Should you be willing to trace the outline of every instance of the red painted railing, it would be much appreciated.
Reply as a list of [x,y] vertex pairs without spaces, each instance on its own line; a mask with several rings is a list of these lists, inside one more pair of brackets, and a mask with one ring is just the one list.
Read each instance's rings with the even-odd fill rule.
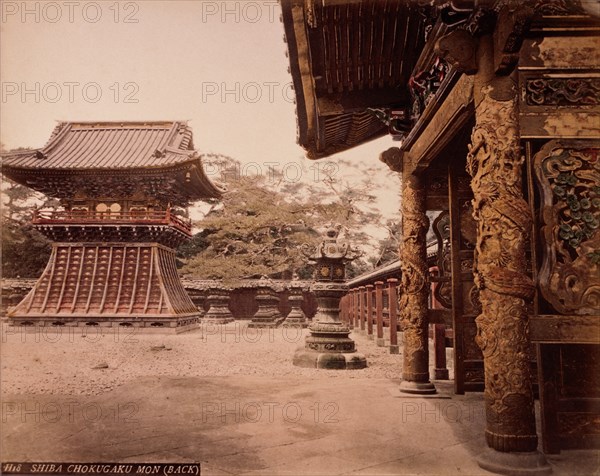
[[88,224],[92,225],[119,224],[160,225],[170,225],[179,229],[187,234],[191,235],[192,227],[191,221],[182,218],[172,213],[171,210],[161,211],[102,212],[80,210],[64,211],[40,211],[36,210],[33,214],[33,224],[46,225],[57,224],[55,225],[68,224]]
[[391,278],[387,280],[387,285],[382,281],[378,281],[373,285],[361,286],[350,290],[341,300],[340,307],[342,321],[350,327],[364,331],[370,336],[377,337],[378,345],[383,345],[384,335],[384,328],[389,328],[389,334],[390,352],[398,352],[398,334],[399,329],[397,304],[398,298],[397,279]]
[[[374,285],[370,284],[350,289],[340,302],[340,313],[342,321],[350,328],[363,332],[371,339],[377,338],[377,346],[383,346],[389,337],[389,347],[390,353],[399,353],[398,332],[402,332],[398,318],[398,299],[399,295],[398,280],[394,278],[387,279],[387,285],[382,281],[375,281]],[[434,339],[435,359],[435,379],[448,379],[448,372],[446,358],[446,338],[452,338],[452,331],[447,330],[445,325],[438,322],[434,322],[429,336]],[[433,292],[438,283],[432,283],[433,311],[442,307],[436,300]],[[389,336],[384,336],[384,328],[389,328]]]

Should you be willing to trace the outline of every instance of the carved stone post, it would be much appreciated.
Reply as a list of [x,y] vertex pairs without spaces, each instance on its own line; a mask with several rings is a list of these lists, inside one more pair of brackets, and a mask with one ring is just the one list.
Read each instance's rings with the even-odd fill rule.
[[308,323],[305,315],[301,307],[303,300],[303,290],[302,286],[292,284],[290,288],[290,294],[288,298],[291,308],[292,309],[283,323],[283,327],[307,327]]
[[517,93],[514,77],[494,74],[494,51],[491,34],[480,38],[478,53],[478,71],[475,76],[474,89],[476,109],[476,124],[473,130],[467,160],[467,167],[472,179],[474,217],[478,227],[476,261],[474,266],[475,282],[479,289],[482,312],[476,319],[477,329],[477,342],[483,351],[485,375],[486,439],[488,446],[494,450],[483,454],[478,461],[481,466],[494,471],[516,474],[516,467],[523,474],[528,471],[538,474],[551,470],[542,456],[536,452],[538,442],[536,427],[530,369],[530,350],[529,323],[526,304],[533,298],[534,286],[526,271],[526,254],[527,236],[532,224],[531,212],[522,194],[522,171],[523,159],[520,146]]
[[230,290],[219,288],[210,288],[208,292],[207,300],[209,308],[202,320],[205,324],[207,322],[219,324],[225,324],[229,322],[233,322],[235,320],[228,306],[230,297]]
[[402,240],[399,252],[401,267],[401,279],[399,293],[399,311],[401,326],[403,330],[403,365],[401,391],[406,393],[429,394],[435,393],[436,389],[429,379],[428,322],[427,318],[429,285],[429,275],[426,257],[426,236],[429,225],[425,207],[425,191],[421,178],[414,174],[404,178],[404,185],[402,197]]
[[250,328],[258,328],[277,327],[283,319],[278,307],[280,299],[271,285],[265,283],[265,284],[258,286],[256,292],[256,301],[258,305],[258,309],[248,326]]

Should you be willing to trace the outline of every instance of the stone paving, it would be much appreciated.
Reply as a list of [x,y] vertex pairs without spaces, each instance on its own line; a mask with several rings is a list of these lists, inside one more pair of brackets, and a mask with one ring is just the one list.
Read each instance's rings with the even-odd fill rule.
[[[130,377],[114,379],[106,389],[107,377],[85,378],[85,374],[109,375],[118,363],[115,339],[105,339],[101,347],[92,347],[95,352],[115,351],[110,359],[78,345],[57,347],[58,343],[3,340],[2,461],[145,462],[201,462],[203,475],[392,475],[396,474],[459,475],[491,474],[480,469],[474,458],[485,448],[482,394],[452,395],[452,381],[437,381],[438,395],[426,397],[399,394],[397,373],[388,366],[401,364],[401,356],[392,356],[359,333],[351,334],[369,361],[370,369],[351,371],[321,371],[291,367],[291,359],[298,344],[285,339],[276,331],[273,339],[258,340],[248,349],[248,342],[231,343],[201,338],[199,332],[177,336],[140,335],[130,359],[120,365]],[[565,451],[549,458],[555,475],[600,474],[599,453],[592,451]],[[50,381],[46,387],[29,382],[37,378],[43,380],[49,368],[62,365],[54,359],[61,358],[69,382]],[[234,361],[240,360],[230,375],[221,367]],[[90,365],[105,360],[109,366],[92,370]],[[161,364],[144,365],[156,355]],[[15,371],[12,367],[19,361],[23,365]],[[189,361],[197,371],[187,371]],[[177,361],[186,370],[177,372]],[[227,329],[237,329],[233,323]]]

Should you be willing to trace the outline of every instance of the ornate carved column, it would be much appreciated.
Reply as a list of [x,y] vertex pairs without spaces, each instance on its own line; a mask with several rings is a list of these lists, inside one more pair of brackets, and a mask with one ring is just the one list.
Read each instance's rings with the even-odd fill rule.
[[490,48],[482,48],[481,68],[475,79],[475,93],[479,99],[467,162],[468,170],[471,176],[474,195],[474,217],[478,224],[477,253],[474,269],[476,283],[479,288],[482,312],[476,320],[478,328],[477,342],[483,350],[486,379],[485,397],[488,422],[486,436],[489,446],[502,451],[533,451],[537,446],[529,361],[528,319],[525,301],[532,299],[534,287],[526,273],[525,244],[531,224],[531,214],[522,194],[522,158],[519,142],[516,91],[510,77],[496,77],[490,69],[491,38],[487,37],[480,41],[489,43]]
[[542,456],[536,452],[538,442],[536,427],[530,369],[530,344],[527,305],[534,295],[534,286],[526,270],[526,245],[532,221],[531,213],[522,193],[522,167],[524,159],[521,153],[519,132],[517,91],[513,76],[497,76],[494,71],[494,52],[492,35],[486,35],[479,40],[478,59],[478,71],[475,76],[474,93],[476,108],[476,124],[473,130],[467,160],[468,171],[472,178],[473,200],[473,213],[478,228],[474,274],[475,282],[479,289],[482,312],[477,318],[477,342],[483,351],[485,375],[486,440],[489,447],[497,451],[489,451],[480,457],[479,464],[484,468],[500,472],[529,471],[538,474],[551,470]]
[[414,174],[404,178],[404,183],[401,208],[402,212],[402,239],[399,252],[401,267],[401,278],[399,294],[399,312],[401,325],[403,332],[403,363],[401,391],[407,393],[430,394],[437,391],[429,379],[428,322],[427,318],[429,285],[429,276],[426,258],[426,236],[429,224],[425,206],[425,191],[421,178]]

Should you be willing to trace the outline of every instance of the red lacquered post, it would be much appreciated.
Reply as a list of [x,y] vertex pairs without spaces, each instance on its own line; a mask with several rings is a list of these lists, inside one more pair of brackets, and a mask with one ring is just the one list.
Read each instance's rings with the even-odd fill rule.
[[376,319],[376,328],[377,338],[376,342],[377,346],[384,346],[383,325],[383,287],[384,283],[381,281],[377,281],[375,284],[375,297]]
[[359,290],[359,311],[360,327],[361,331],[365,331],[365,316],[364,316],[366,308],[365,287],[360,285]]
[[373,340],[373,293],[374,285],[366,285],[366,290],[367,310],[366,314],[367,320],[367,333],[369,338]]
[[398,279],[394,278],[387,279],[388,285],[389,308],[390,324],[390,354],[399,354],[398,338],[397,333],[397,325],[398,323],[397,306],[398,301],[397,288]]

